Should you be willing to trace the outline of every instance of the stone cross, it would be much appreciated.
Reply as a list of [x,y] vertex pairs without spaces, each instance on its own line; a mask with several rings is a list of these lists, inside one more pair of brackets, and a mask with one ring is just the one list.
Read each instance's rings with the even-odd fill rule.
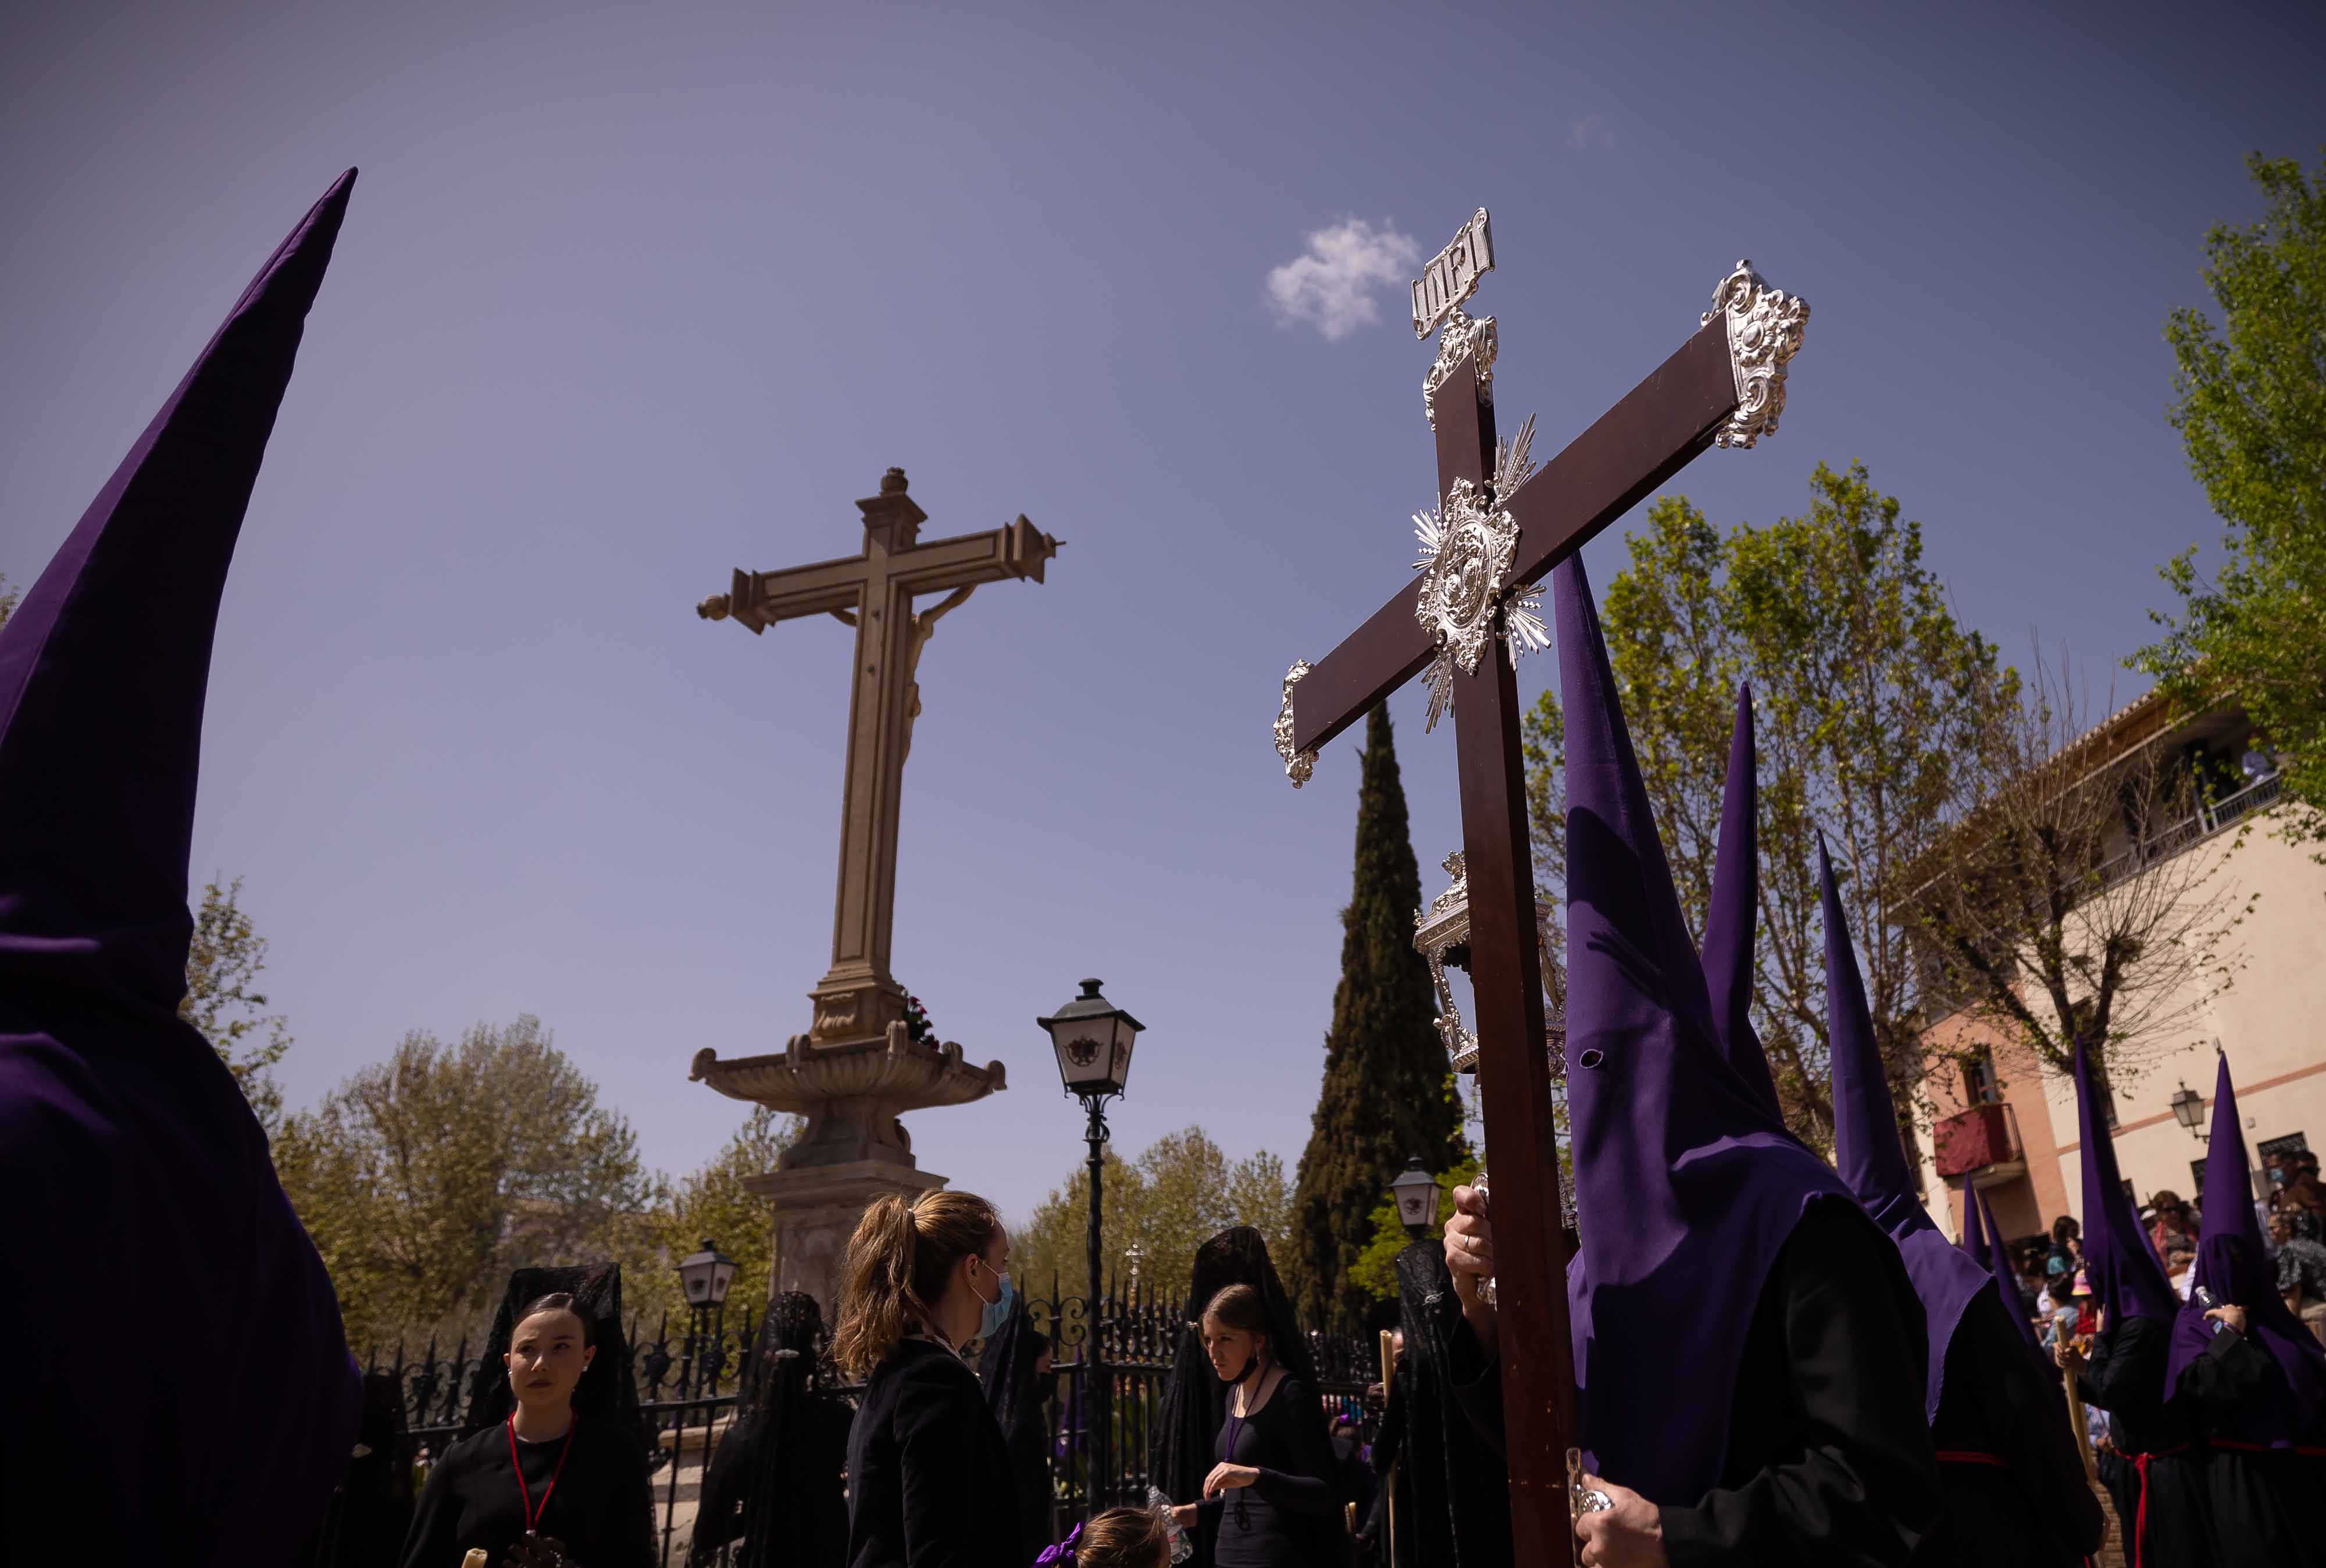
[[1497,446],[1492,375],[1498,342],[1493,318],[1471,319],[1460,308],[1494,262],[1487,215],[1482,208],[1412,289],[1417,337],[1442,329],[1437,358],[1424,382],[1424,405],[1435,433],[1437,506],[1417,517],[1427,567],[1321,662],[1296,662],[1285,681],[1275,740],[1295,787],[1310,776],[1318,749],[1410,678],[1429,670],[1432,724],[1445,707],[1454,714],[1480,1079],[1494,1228],[1502,1374],[1515,1562],[1534,1568],[1574,1562],[1566,1452],[1576,1443],[1575,1388],[1564,1279],[1570,1252],[1563,1232],[1519,706],[1512,648],[1547,644],[1531,586],[1712,444],[1747,447],[1773,428],[1783,404],[1783,366],[1799,345],[1807,306],[1766,286],[1744,261],[1716,289],[1713,310],[1682,347],[1537,473],[1528,459],[1531,419],[1508,445]]
[[[832,964],[814,991],[813,1043],[878,1036],[905,1014],[906,995],[890,972],[901,775],[920,704],[915,672],[937,620],[966,599],[978,584],[1012,578],[1039,581],[1059,543],[1020,516],[994,531],[919,543],[918,531],[927,515],[908,497],[904,470],[891,467],[883,477],[879,496],[857,502],[865,521],[861,554],[776,571],[733,571],[730,591],[702,601],[697,614],[712,620],[731,618],[758,634],[777,622],[826,613],[854,627],[856,635]],[[946,593],[947,598],[916,613],[916,595]]]

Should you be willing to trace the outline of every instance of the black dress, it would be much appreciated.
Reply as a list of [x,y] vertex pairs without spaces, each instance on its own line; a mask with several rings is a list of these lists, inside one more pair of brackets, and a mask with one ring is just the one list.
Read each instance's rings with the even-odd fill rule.
[[2267,1350],[2225,1326],[2182,1372],[2178,1389],[2205,1437],[2202,1463],[2207,1509],[2212,1534],[2214,1559],[2225,1568],[2313,1568],[2326,1543],[2310,1540],[2305,1527],[2312,1511],[2304,1494],[2303,1461],[2291,1448],[2263,1449],[2216,1435],[2225,1428],[2233,1430],[2239,1409],[2249,1400],[2264,1396],[2276,1368]]
[[1303,1568],[1346,1558],[1346,1531],[1336,1517],[1335,1464],[1319,1401],[1306,1383],[1287,1372],[1267,1400],[1247,1418],[1229,1414],[1214,1444],[1214,1461],[1257,1468],[1260,1478],[1248,1487],[1233,1489],[1200,1503],[1198,1518],[1215,1568]]
[[1983,1289],[1966,1305],[1948,1347],[1940,1406],[1931,1428],[1946,1500],[1938,1528],[1916,1562],[1970,1568],[2077,1568],[2098,1548],[2106,1526],[2098,1500],[2093,1496],[2060,1388],[2032,1357],[1994,1293]]
[[1004,1439],[973,1371],[952,1350],[926,1340],[904,1340],[872,1372],[851,1428],[848,1451],[851,1568],[1022,1568],[1015,1482]]
[[[1941,1486],[1924,1408],[1927,1361],[1924,1328],[1893,1245],[1855,1205],[1811,1203],[1774,1259],[1753,1312],[1730,1403],[1729,1431],[1720,1484],[1694,1505],[1660,1507],[1664,1549],[1672,1568],[1763,1562],[1902,1568],[1932,1533],[1941,1507]],[[1498,1366],[1484,1362],[1456,1307],[1449,1329],[1457,1388],[1480,1431],[1499,1445],[1503,1422]]]
[[[538,1517],[537,1533],[562,1542],[578,1568],[650,1568],[656,1559],[647,1477],[643,1457],[628,1435],[611,1424],[580,1419],[572,1426],[570,1452],[563,1437],[540,1443],[516,1439],[517,1463]],[[483,1547],[497,1568],[526,1529],[517,1470],[512,1470],[509,1429],[498,1424],[458,1442],[430,1470],[402,1554],[402,1568],[460,1568],[469,1549]]]
[[2163,1400],[2163,1377],[2172,1325],[2147,1317],[2131,1317],[2109,1325],[2095,1337],[2080,1382],[2086,1401],[2109,1413],[2112,1437],[2126,1465],[2122,1491],[2112,1487],[2126,1539],[2124,1555],[2128,1568],[2216,1568],[2204,1489],[2203,1458],[2192,1449],[2192,1429],[2182,1402]]

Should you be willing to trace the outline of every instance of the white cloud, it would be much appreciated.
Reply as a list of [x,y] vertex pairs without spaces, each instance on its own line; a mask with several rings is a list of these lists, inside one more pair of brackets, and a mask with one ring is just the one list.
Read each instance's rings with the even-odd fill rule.
[[1574,122],[1566,145],[1573,149],[1612,148],[1615,144],[1614,135],[1601,115],[1591,113]]
[[1338,340],[1380,319],[1376,290],[1407,284],[1422,255],[1419,244],[1386,220],[1377,227],[1361,218],[1349,218],[1335,225],[1307,234],[1307,253],[1270,270],[1267,281],[1268,298],[1283,325],[1312,324],[1329,342]]

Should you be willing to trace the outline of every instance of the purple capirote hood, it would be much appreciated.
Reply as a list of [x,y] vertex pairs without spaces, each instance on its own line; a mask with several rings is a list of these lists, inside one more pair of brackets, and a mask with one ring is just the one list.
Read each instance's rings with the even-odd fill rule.
[[[2215,1101],[2207,1155],[2201,1222],[2192,1285],[2205,1287],[2219,1303],[2246,1308],[2248,1338],[2266,1350],[2275,1365],[2275,1376],[2238,1410],[2219,1436],[2243,1442],[2288,1447],[2308,1432],[2326,1392],[2326,1350],[2284,1304],[2264,1248],[2233,1083],[2224,1053],[2219,1060]],[[2194,1288],[2190,1301],[2178,1306],[2168,1355],[2164,1389],[2168,1396],[2177,1390],[2182,1371],[2207,1350],[2214,1327],[2196,1301]]]
[[1848,927],[1822,837],[1819,848],[1824,924],[1831,1087],[1836,1132],[1835,1153],[1838,1173],[1872,1218],[1892,1238],[1923,1308],[1928,1341],[1926,1419],[1935,1420],[1939,1412],[1947,1350],[1968,1303],[1989,1283],[1987,1274],[1939,1230],[1915,1192]]
[[345,1471],[357,1434],[360,1386],[327,1273],[278,1183],[265,1135],[216,1051],[178,1012],[189,952],[188,861],[209,655],[228,566],[312,304],[329,261],[355,175],[347,172],[268,260],[0,633],[0,1156],[14,1199],[0,1227],[0,1267],[9,1275],[0,1332],[38,1352],[5,1383],[0,1421],[40,1438],[10,1450],[11,1493],[42,1501],[0,1520],[0,1559],[30,1560],[60,1519],[89,1561],[270,1564],[288,1563]]
[[1681,914],[1625,726],[1581,560],[1570,556],[1554,573],[1561,698],[1567,721],[1568,993],[1566,1077],[1577,1183],[1581,1266],[1568,1276],[1585,1441],[1597,1471],[1662,1504],[1692,1505],[1717,1482],[1727,1445],[1729,1405],[1747,1328],[1772,1264],[1812,1201],[1855,1202],[1834,1172],[1793,1139],[1733,1070],[1718,1046],[1702,969]]
[[1703,941],[1703,966],[1713,1024],[1721,1050],[1740,1081],[1773,1119],[1783,1123],[1782,1106],[1765,1053],[1750,1019],[1758,895],[1756,754],[1751,691],[1749,683],[1740,688],[1724,791],[1710,905]]
[[2126,1193],[2093,1069],[2082,1041],[2076,1047],[2074,1072],[2078,1097],[2083,1210],[2082,1252],[2089,1281],[2111,1328],[2131,1316],[2145,1317],[2163,1324],[2173,1324],[2182,1304]]
[[1966,1251],[1990,1273],[2000,1300],[2029,1351],[2041,1361],[2044,1356],[2024,1306],[2024,1301],[2000,1232],[1982,1196],[1966,1181]]

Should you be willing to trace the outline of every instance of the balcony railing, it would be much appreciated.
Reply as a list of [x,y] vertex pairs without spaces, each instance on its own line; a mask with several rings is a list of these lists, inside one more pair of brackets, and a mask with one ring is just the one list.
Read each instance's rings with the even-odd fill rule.
[[2017,1163],[2024,1157],[2014,1109],[2008,1103],[1986,1103],[1937,1122],[1934,1131],[1934,1149],[1937,1170],[1941,1178],[1950,1179],[1995,1165]]
[[2273,771],[2257,778],[2240,790],[2219,801],[2201,805],[2192,816],[2146,839],[2102,864],[2098,876],[2100,889],[2114,886],[2148,866],[2160,862],[2275,803],[2282,796],[2282,777]]

